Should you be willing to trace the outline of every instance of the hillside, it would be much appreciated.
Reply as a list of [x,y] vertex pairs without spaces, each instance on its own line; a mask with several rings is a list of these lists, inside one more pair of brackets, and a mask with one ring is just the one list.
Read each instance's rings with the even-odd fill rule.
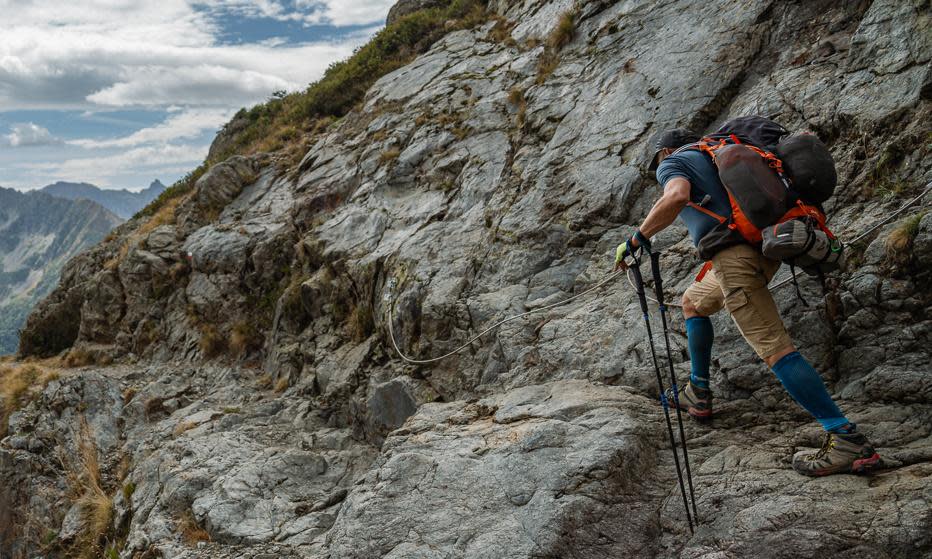
[[[241,112],[219,133],[206,161],[104,241],[67,263],[58,286],[30,315],[19,348],[21,363],[0,363],[0,387],[28,377],[32,390],[6,391],[7,436],[0,441],[0,553],[186,558],[303,557],[335,559],[520,558],[721,558],[924,557],[932,552],[932,398],[928,377],[932,343],[932,214],[920,203],[873,230],[932,182],[932,27],[927,1],[747,2],[509,0],[436,2],[402,0],[384,31],[308,89]],[[716,314],[712,377],[718,414],[710,424],[686,424],[700,525],[691,535],[684,517],[638,302],[624,278],[560,307],[504,325],[455,356],[429,365],[405,362],[392,345],[419,360],[448,352],[498,320],[579,294],[609,275],[615,248],[647,212],[660,191],[644,167],[655,132],[677,125],[709,133],[729,117],[767,114],[791,129],[813,131],[828,144],[837,163],[840,185],[827,205],[833,229],[851,244],[848,270],[829,276],[824,296],[817,281],[801,277],[804,307],[789,286],[772,291],[799,350],[820,369],[834,397],[877,446],[885,467],[872,477],[803,478],[789,468],[794,451],[819,445],[820,431],[743,341],[727,314]],[[677,302],[701,265],[681,223],[656,238],[669,299]],[[683,318],[672,313],[673,366],[685,378],[689,367]]]
[[116,190],[110,189],[102,189],[87,183],[58,182],[42,187],[41,191],[56,197],[72,200],[85,199],[93,201],[104,207],[122,219],[130,218],[159,196],[167,188],[160,181],[155,180],[148,187],[137,192],[133,192],[125,189]]
[[57,285],[60,274],[66,263],[83,250],[98,243],[120,220],[98,204],[84,200],[76,201],[62,200],[43,193],[23,193],[10,189],[0,188],[0,355],[14,353],[18,345],[19,331],[35,303],[47,296]]

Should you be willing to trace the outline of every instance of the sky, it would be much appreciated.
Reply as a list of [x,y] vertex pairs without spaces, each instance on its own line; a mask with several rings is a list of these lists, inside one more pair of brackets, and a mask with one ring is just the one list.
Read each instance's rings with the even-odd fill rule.
[[275,90],[299,91],[320,77],[331,63],[345,58],[380,29],[394,0],[153,0],[0,0],[0,164],[0,186],[29,190],[61,180],[92,183],[104,188],[141,189],[157,178],[168,185],[201,163],[217,130],[239,109],[267,100]]

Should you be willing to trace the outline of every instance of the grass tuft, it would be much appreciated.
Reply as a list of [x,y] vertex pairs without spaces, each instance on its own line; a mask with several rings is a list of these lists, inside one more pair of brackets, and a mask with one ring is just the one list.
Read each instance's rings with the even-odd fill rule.
[[509,92],[508,101],[517,108],[516,119],[516,126],[520,129],[524,127],[526,120],[527,103],[524,92],[520,87],[514,87]]
[[547,43],[549,47],[557,51],[561,49],[571,42],[575,35],[576,29],[576,11],[570,10],[561,15],[557,25],[551,33],[548,39]]
[[69,555],[85,559],[98,558],[103,553],[107,535],[111,532],[111,526],[113,518],[113,504],[112,499],[105,490],[103,485],[96,443],[85,418],[81,417],[77,443],[78,451],[77,462],[64,462],[71,494],[80,511],[83,528],[82,532],[71,546]]
[[229,348],[234,356],[243,356],[248,354],[261,348],[265,338],[252,322],[245,320],[239,320],[232,326],[229,343]]
[[209,324],[201,326],[201,334],[199,342],[199,348],[203,357],[209,359],[216,357],[223,353],[227,350],[227,338],[222,335],[215,326]]
[[196,423],[189,421],[181,421],[174,427],[173,432],[173,436],[177,437],[186,432],[198,426]]
[[888,259],[895,264],[902,265],[906,265],[911,261],[913,243],[919,231],[919,225],[926,212],[920,212],[902,221],[898,226],[890,232],[885,242],[885,248]]
[[379,159],[379,163],[383,165],[391,162],[397,159],[400,155],[401,151],[396,147],[391,147],[381,153]]
[[195,184],[209,169],[212,164],[205,162],[176,182],[164,191],[154,200],[136,214],[133,219],[154,216],[165,206],[174,200],[178,200],[185,195],[193,191]]
[[354,341],[362,341],[369,337],[374,331],[375,325],[372,307],[367,303],[361,303],[355,305],[350,311],[347,321],[347,330]]
[[211,535],[197,521],[192,511],[187,510],[182,515],[178,522],[177,529],[186,543],[190,545],[195,545],[199,542],[206,542],[211,541]]
[[[60,378],[60,373],[56,366],[50,365],[8,363],[10,364],[0,364],[0,439],[7,434],[9,418],[13,413],[27,405],[31,401],[52,381]],[[46,363],[55,363],[50,360]]]
[[63,363],[66,367],[71,368],[85,367],[87,366],[96,364],[97,360],[94,354],[85,348],[76,347],[78,348],[72,348],[63,359]]
[[560,62],[560,51],[574,39],[576,28],[576,10],[570,10],[562,14],[556,26],[546,40],[544,49],[540,56],[538,63],[536,83],[541,84],[556,70]]

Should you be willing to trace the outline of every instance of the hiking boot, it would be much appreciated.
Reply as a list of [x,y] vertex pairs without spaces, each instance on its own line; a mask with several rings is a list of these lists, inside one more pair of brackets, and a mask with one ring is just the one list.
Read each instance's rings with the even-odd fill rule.
[[793,467],[796,472],[808,476],[823,476],[838,473],[867,473],[880,465],[880,457],[863,434],[855,432],[848,434],[825,433],[821,450],[813,452],[809,451],[801,451],[796,453],[793,458]]
[[[706,389],[687,383],[684,387],[679,388],[678,395],[679,408],[686,411],[692,417],[700,421],[706,421],[712,418],[712,393],[711,389]],[[668,401],[675,406],[676,402],[673,397],[672,388],[666,390]]]

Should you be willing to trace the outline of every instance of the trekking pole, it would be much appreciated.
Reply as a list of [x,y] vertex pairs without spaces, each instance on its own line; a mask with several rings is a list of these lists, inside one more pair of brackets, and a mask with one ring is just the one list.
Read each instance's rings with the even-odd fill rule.
[[635,281],[635,287],[639,300],[646,326],[648,340],[659,389],[661,403],[663,408],[669,437],[684,506],[691,534],[694,534],[693,522],[688,501],[681,468],[669,411],[669,406],[664,389],[660,368],[658,363],[649,320],[647,303],[642,276],[639,268],[640,260],[632,255],[634,263],[631,268]]
[[686,473],[692,507],[693,517],[698,525],[699,517],[696,509],[695,498],[682,415],[678,398],[678,388],[672,362],[672,353],[670,348],[668,323],[666,317],[666,308],[664,301],[662,282],[659,263],[660,253],[652,251],[649,255],[655,290],[661,317],[663,330],[666,353],[672,388],[672,393],[679,431]]

